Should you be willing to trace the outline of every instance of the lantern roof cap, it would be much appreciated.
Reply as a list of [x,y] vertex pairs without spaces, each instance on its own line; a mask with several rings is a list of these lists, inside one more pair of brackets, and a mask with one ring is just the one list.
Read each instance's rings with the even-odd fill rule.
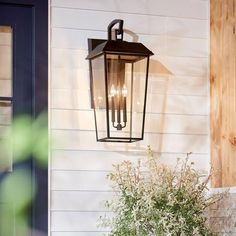
[[145,46],[141,43],[137,42],[130,42],[119,40],[108,40],[104,42],[95,47],[89,54],[86,59],[92,59],[104,53],[117,54],[136,55],[145,56],[149,56],[154,55],[152,51],[151,51]]

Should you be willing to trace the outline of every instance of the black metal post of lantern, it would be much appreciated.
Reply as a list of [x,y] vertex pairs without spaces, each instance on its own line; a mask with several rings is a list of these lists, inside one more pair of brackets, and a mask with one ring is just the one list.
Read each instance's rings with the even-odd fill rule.
[[[111,22],[108,27],[108,40],[98,39],[88,39],[89,49],[89,54],[86,59],[90,61],[91,99],[92,107],[94,110],[96,133],[97,141],[104,142],[133,142],[143,140],[144,134],[147,90],[148,79],[149,57],[154,54],[141,43],[133,42],[128,42],[123,40],[123,20],[117,19]],[[119,27],[113,31],[112,30],[117,23]],[[114,37],[111,36],[114,32]]]

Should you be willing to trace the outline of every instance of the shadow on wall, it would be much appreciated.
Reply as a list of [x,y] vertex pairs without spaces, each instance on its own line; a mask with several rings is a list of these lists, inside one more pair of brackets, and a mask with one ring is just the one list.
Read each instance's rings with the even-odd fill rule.
[[154,59],[150,59],[150,63],[149,74],[152,75],[157,76],[159,75],[166,76],[166,80],[168,80],[169,79],[171,75],[173,75],[171,71],[167,68],[159,61]]
[[163,98],[161,114],[162,114],[161,118],[159,122],[160,132],[160,137],[157,141],[157,152],[161,152],[162,151],[163,141],[163,136],[165,124],[166,119],[165,118],[165,113],[167,101],[167,94],[170,76],[173,75],[171,71],[163,65],[160,61],[151,59],[150,62],[150,75],[160,75],[164,76],[165,79],[163,83]]
[[125,29],[124,28],[124,33],[126,36],[131,37],[131,39],[127,39],[127,41],[138,42],[139,40],[139,36],[133,32],[129,30]]

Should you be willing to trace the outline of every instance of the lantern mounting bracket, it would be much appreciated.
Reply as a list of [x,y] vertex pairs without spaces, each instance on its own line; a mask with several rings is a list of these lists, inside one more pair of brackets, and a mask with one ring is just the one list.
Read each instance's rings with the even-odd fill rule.
[[[123,27],[124,21],[120,19],[116,19],[112,21],[108,26],[108,40],[112,40],[112,28],[117,24],[119,24],[119,28],[117,29],[115,29],[115,40],[120,40],[123,41]],[[121,37],[122,38],[118,39],[118,37],[116,36],[121,35]]]

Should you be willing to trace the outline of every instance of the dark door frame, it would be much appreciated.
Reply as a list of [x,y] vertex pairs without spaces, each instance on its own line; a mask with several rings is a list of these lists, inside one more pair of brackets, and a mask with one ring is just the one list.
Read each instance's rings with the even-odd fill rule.
[[[32,80],[33,85],[32,88],[32,97],[33,101],[32,114],[31,114],[33,118],[37,118],[42,112],[48,112],[48,0],[0,0],[0,5],[2,4],[6,5],[6,4],[32,8],[32,30],[33,34],[32,41],[32,63],[33,67]],[[37,180],[37,194],[32,205],[32,227],[37,230],[45,232],[47,235],[48,227],[48,168],[42,169],[38,167],[33,162],[32,166],[32,170]]]
[[31,7],[33,10],[33,33],[34,31],[33,38],[33,50],[32,48],[33,53],[32,58],[33,56],[33,81],[34,85],[33,92],[34,103],[33,110],[33,116],[36,117],[41,113],[46,111],[47,113],[48,107],[48,0],[0,0],[0,5],[1,3],[8,4],[13,4]]

